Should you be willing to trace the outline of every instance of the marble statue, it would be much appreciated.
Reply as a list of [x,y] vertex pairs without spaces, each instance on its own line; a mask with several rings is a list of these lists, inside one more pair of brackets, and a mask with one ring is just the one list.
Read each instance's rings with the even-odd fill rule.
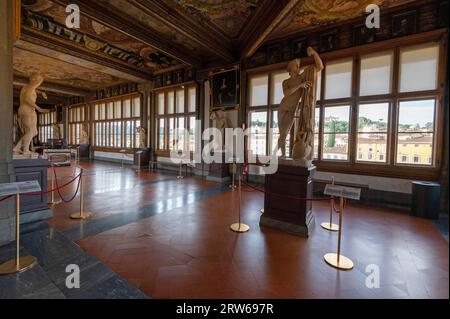
[[85,145],[89,144],[89,136],[84,126],[84,124],[81,130],[80,137],[80,143],[81,145]]
[[60,125],[58,124],[54,124],[52,125],[53,131],[53,138],[58,140],[62,139],[62,135]]
[[[232,128],[232,126],[229,120],[226,112],[222,110],[216,110],[218,111],[213,111],[210,116],[210,118],[213,122],[213,127],[217,129],[221,132],[222,136],[222,146],[225,138],[225,129],[228,128]],[[214,144],[217,146],[216,142]]]
[[307,167],[311,165],[313,157],[315,111],[316,103],[317,74],[323,70],[323,63],[316,51],[309,46],[307,50],[308,55],[314,58],[314,64],[301,70],[301,62],[299,58],[289,62],[287,69],[291,77],[283,82],[283,87],[284,97],[280,104],[278,115],[278,119],[280,134],[278,145],[278,149],[281,150],[281,157],[285,159],[286,138],[294,125],[294,143],[292,153],[292,157],[297,165]]
[[146,129],[143,127],[140,126],[136,128],[136,133],[139,134],[139,139],[140,143],[139,144],[139,148],[146,148]]
[[38,93],[42,95],[44,99],[47,99],[46,93],[36,90],[43,83],[44,79],[40,74],[33,74],[30,79],[30,83],[22,88],[20,94],[20,104],[18,112],[18,124],[22,134],[21,138],[13,150],[14,154],[22,154],[27,155],[32,154],[30,147],[32,140],[38,133],[37,126],[37,116],[36,111],[43,113],[48,113],[51,111],[40,108],[36,103]]

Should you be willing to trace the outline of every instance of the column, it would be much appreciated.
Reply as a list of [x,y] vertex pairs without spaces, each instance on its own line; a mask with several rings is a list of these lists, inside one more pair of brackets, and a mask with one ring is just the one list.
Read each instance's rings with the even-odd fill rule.
[[154,82],[147,82],[138,85],[138,89],[142,96],[141,120],[141,126],[147,130],[146,141],[146,146],[150,148],[154,152],[154,141],[152,134],[154,126],[152,116],[153,106],[152,108],[151,93],[154,86]]
[[[13,178],[12,154],[13,126],[13,61],[12,57],[13,47],[13,32],[14,34],[13,24],[14,18],[13,1],[0,1],[0,66],[1,70],[0,75],[0,112],[2,115],[0,119],[0,183],[12,182]],[[0,246],[8,243],[14,240],[14,204],[11,200],[4,202],[0,202]]]

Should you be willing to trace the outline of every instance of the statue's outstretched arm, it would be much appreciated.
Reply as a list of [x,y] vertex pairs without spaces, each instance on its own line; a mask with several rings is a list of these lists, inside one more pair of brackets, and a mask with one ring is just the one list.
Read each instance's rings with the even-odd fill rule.
[[312,47],[308,47],[307,52],[308,56],[312,56],[313,57],[315,61],[316,69],[317,72],[321,72],[324,68],[323,62],[319,55],[318,54]]
[[299,90],[304,88],[308,88],[312,86],[311,82],[307,81],[293,86],[290,86],[286,80],[283,84],[283,88],[284,94],[285,96],[289,96],[295,93]]

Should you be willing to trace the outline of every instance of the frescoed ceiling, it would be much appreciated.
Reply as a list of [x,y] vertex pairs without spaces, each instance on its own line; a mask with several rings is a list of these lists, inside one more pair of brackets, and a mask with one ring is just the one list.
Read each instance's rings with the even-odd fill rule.
[[331,24],[351,19],[362,16],[367,6],[374,3],[382,8],[388,8],[414,1],[415,0],[304,0],[292,10],[288,17],[278,26],[271,36],[271,38],[275,38],[298,32],[298,30],[304,30],[331,25]]
[[116,77],[100,72],[99,72],[70,63],[64,62],[60,60],[44,56],[28,51],[22,49],[14,48],[13,54],[14,58],[13,65],[15,75],[28,78],[34,73],[40,73],[44,78],[46,82],[61,84],[85,90],[92,90],[118,84],[125,82]]
[[174,2],[180,6],[189,14],[200,20],[212,23],[219,27],[223,32],[231,38],[236,38],[250,17],[263,0],[167,0],[170,2]]

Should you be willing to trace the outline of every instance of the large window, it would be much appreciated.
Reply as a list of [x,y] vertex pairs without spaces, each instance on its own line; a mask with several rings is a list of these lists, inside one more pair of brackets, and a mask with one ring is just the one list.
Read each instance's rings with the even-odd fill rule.
[[140,144],[139,135],[136,130],[141,124],[141,98],[139,94],[134,94],[96,102],[91,104],[93,117],[94,145],[99,148],[124,149],[138,148]]
[[45,143],[50,139],[54,138],[53,133],[53,125],[57,123],[56,115],[56,111],[52,111],[48,113],[39,113],[38,130],[39,138],[40,142]]
[[191,85],[159,90],[155,91],[156,115],[157,143],[157,149],[160,154],[165,153],[172,150],[183,150],[188,149],[193,153],[196,147],[195,142],[196,125],[197,95],[197,86]]
[[79,106],[75,106],[69,107],[68,112],[69,134],[69,143],[77,145],[80,144],[81,132],[82,132],[85,119],[85,107],[86,106],[83,105]]
[[[437,156],[441,151],[438,147],[437,139],[440,135],[437,130],[442,126],[442,106],[438,105],[444,93],[439,84],[439,72],[443,61],[439,61],[442,46],[438,43],[428,43],[394,48],[376,53],[353,55],[335,60],[324,59],[325,68],[318,80],[315,119],[314,157],[319,169],[346,171],[364,174],[374,172],[389,175],[409,176],[410,165],[423,170],[420,176],[427,177],[437,171]],[[274,149],[274,144],[279,137],[277,118],[278,105],[283,97],[282,83],[289,75],[278,70],[260,73],[256,70],[250,70],[248,84],[248,120],[252,131],[250,144],[251,150],[257,154],[265,154]],[[270,137],[268,128],[274,128],[274,134]],[[288,149],[293,142],[288,136],[287,143]],[[370,169],[374,165],[378,165],[376,170]]]

